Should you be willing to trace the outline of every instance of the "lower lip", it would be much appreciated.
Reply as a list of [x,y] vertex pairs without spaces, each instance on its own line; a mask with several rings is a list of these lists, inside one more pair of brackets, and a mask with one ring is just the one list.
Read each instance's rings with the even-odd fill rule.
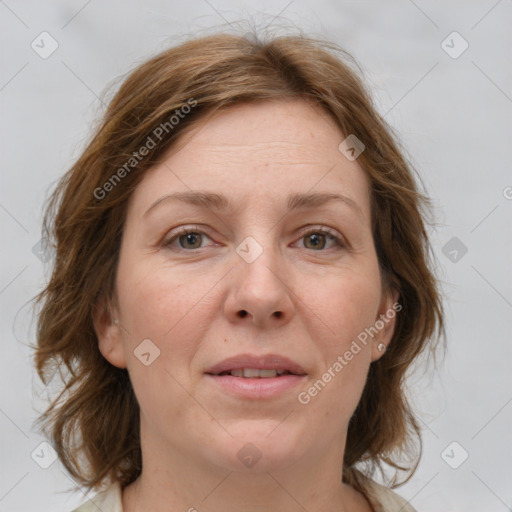
[[297,375],[283,375],[279,377],[261,378],[249,378],[237,377],[230,375],[222,375],[224,376],[206,374],[206,376],[227,392],[243,398],[254,399],[273,398],[295,387],[304,379],[305,375],[301,376]]

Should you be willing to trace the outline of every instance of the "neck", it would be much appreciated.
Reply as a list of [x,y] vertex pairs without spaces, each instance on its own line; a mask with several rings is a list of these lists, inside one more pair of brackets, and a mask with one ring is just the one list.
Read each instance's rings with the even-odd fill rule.
[[142,444],[143,470],[139,478],[123,490],[123,512],[139,512],[147,509],[156,512],[182,511],[195,512],[215,512],[277,510],[285,512],[347,512],[372,511],[364,497],[346,484],[342,483],[342,466],[344,443],[315,456],[304,457],[300,460],[291,462],[288,467],[279,469],[256,464],[253,468],[241,471],[219,466],[204,458],[194,460],[188,451],[181,452],[178,447],[164,454],[153,436],[143,436],[148,442]]

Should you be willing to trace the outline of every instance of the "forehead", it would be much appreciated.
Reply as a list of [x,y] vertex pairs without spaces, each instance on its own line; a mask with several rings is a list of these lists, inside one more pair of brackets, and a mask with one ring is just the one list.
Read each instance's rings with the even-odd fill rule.
[[369,186],[366,174],[356,161],[350,161],[337,149],[345,136],[332,118],[319,107],[302,100],[291,100],[243,104],[218,112],[215,117],[203,122],[199,121],[185,136],[176,150],[172,148],[160,164],[148,171],[132,197],[138,217],[159,197],[172,192],[208,191],[225,195],[233,205],[241,208],[259,199],[266,199],[266,204],[277,204],[287,201],[291,193],[338,193],[352,198],[360,207],[365,217],[369,217]]
[[[340,129],[332,118],[324,110],[308,101],[300,99],[278,100],[237,105],[216,113],[214,117],[205,122],[200,121],[187,135],[187,139],[210,153],[210,158],[219,159],[227,155],[231,158],[238,156],[242,158],[250,157],[265,158],[277,164],[300,163],[298,159],[303,158],[305,164],[320,161],[325,163],[325,150],[330,149],[330,157],[339,153],[337,149],[344,137]],[[193,157],[192,151],[187,156]]]

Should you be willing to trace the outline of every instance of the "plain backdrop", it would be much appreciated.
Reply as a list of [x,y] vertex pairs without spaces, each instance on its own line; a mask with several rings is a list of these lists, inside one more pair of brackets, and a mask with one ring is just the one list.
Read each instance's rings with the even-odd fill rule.
[[48,466],[52,453],[32,424],[45,391],[34,377],[29,344],[35,340],[29,301],[42,287],[49,274],[38,251],[43,203],[51,187],[80,154],[103,107],[99,99],[107,86],[138,64],[186,35],[205,33],[216,28],[234,31],[233,22],[245,19],[248,27],[270,26],[277,34],[293,26],[307,34],[327,36],[353,54],[362,66],[380,111],[398,132],[434,203],[437,224],[430,231],[445,295],[448,349],[443,364],[411,380],[410,392],[423,426],[424,455],[413,479],[397,491],[421,511],[503,512],[512,508],[512,375],[512,281],[511,276],[512,218],[512,0],[411,1],[262,0],[247,2],[230,0],[72,1],[0,0],[0,59],[1,159],[0,218],[2,246],[0,272],[1,343],[0,374],[0,511],[69,511],[85,499],[81,492],[67,493],[72,483],[58,460]]

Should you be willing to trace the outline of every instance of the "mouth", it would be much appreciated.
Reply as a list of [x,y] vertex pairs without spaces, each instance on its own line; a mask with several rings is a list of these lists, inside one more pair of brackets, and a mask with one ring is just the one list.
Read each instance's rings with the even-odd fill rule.
[[258,356],[243,354],[225,360],[208,369],[205,374],[215,385],[220,387],[223,391],[240,398],[249,399],[259,399],[275,397],[289,391],[296,386],[306,377],[306,373],[301,366],[288,358],[273,354]]
[[287,370],[281,369],[269,369],[247,368],[236,368],[238,369],[233,369],[216,374],[214,375],[221,376],[230,375],[235,377],[244,378],[274,378],[279,377],[283,375],[297,375]]

